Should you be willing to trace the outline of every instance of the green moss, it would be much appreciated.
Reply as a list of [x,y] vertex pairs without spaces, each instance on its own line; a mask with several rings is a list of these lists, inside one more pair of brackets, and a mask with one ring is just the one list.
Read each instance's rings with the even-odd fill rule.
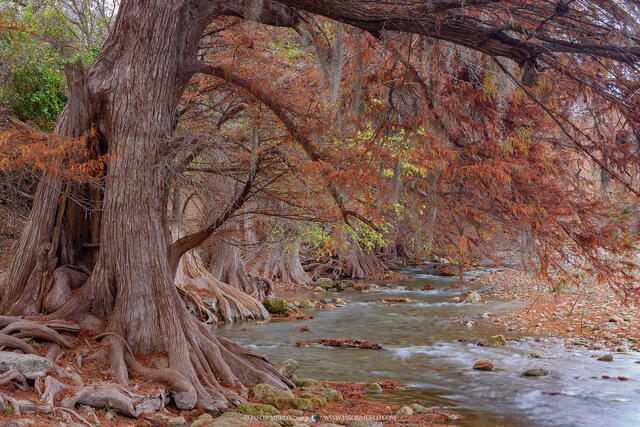
[[250,403],[242,403],[237,408],[240,413],[255,416],[266,416],[279,415],[278,409],[271,405],[266,404]]

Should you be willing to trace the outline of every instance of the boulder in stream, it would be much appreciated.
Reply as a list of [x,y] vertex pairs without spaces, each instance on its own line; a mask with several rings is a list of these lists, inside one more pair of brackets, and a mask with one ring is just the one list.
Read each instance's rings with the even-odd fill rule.
[[481,297],[479,293],[475,291],[470,291],[465,300],[466,303],[479,303],[482,301]]
[[540,368],[533,368],[527,370],[522,373],[522,376],[533,377],[545,376],[549,374],[549,372],[544,369]]
[[[299,303],[299,308],[307,309],[314,308],[315,306],[315,305],[312,301],[308,300],[304,300]],[[322,291],[322,290],[323,289],[319,290]]]
[[317,287],[319,287],[323,289],[330,289],[336,286],[333,280],[328,278],[318,278],[315,283]]
[[542,353],[532,353],[528,355],[530,356],[528,357],[540,359],[545,359],[549,357],[546,354]]
[[613,355],[609,353],[606,354],[598,358],[599,361],[612,362],[613,360]]
[[473,365],[473,369],[475,370],[486,371],[492,371],[495,369],[493,364],[489,361],[478,361]]
[[351,280],[341,280],[336,283],[336,288],[340,291],[342,291],[348,288],[350,288],[354,286],[354,282]]
[[488,338],[486,342],[486,346],[502,346],[506,345],[507,342],[505,338],[502,334],[492,336]]
[[286,315],[290,310],[288,303],[284,299],[273,296],[268,296],[263,299],[263,304],[267,311],[272,314],[279,314]]

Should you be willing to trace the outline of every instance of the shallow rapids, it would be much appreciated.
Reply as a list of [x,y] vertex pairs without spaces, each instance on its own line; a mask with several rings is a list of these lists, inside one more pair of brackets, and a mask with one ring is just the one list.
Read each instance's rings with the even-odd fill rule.
[[[411,276],[409,280],[397,282],[377,282],[390,285],[372,293],[343,292],[309,296],[328,299],[339,295],[347,304],[331,310],[308,310],[315,318],[306,321],[239,324],[218,327],[216,332],[267,356],[274,363],[293,357],[301,365],[295,375],[325,380],[370,381],[378,379],[392,379],[408,385],[404,391],[371,395],[371,399],[400,403],[419,402],[426,406],[438,406],[460,416],[457,424],[474,426],[640,426],[640,372],[640,353],[614,354],[614,362],[601,362],[596,359],[606,351],[592,351],[582,347],[565,347],[563,340],[547,337],[525,338],[523,334],[494,327],[490,321],[481,317],[483,313],[502,314],[521,307],[525,303],[492,299],[479,305],[454,302],[460,291],[451,288],[457,279],[441,278],[414,269],[403,271]],[[338,349],[313,344],[318,338],[359,338],[382,344],[385,350]],[[475,343],[497,334],[522,340],[509,342],[503,347],[482,347]],[[478,360],[489,360],[497,367],[494,372],[473,371],[472,366]],[[520,374],[528,368],[544,368],[551,373],[544,377],[524,377]],[[382,297],[410,298],[412,302],[387,305],[375,302]],[[300,348],[294,345],[302,339],[313,346]],[[420,291],[426,283],[433,285],[433,291]],[[544,354],[547,358],[531,358],[532,353]],[[298,332],[302,326],[308,326],[310,332]],[[474,327],[465,326],[468,321],[476,322]],[[484,297],[483,287],[474,286]],[[616,377],[626,377],[629,381],[618,381]]]

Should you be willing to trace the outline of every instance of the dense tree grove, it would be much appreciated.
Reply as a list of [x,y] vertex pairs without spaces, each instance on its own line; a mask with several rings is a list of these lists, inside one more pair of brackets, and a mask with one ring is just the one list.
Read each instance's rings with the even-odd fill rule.
[[[434,259],[447,259],[460,272],[475,265],[518,265],[551,279],[580,281],[586,274],[615,289],[622,298],[636,298],[640,129],[640,6],[633,0],[530,1],[526,0],[339,1],[123,0],[118,4],[105,0],[0,1],[0,128],[0,167],[3,202],[31,209],[0,287],[0,311],[3,315],[78,321],[99,316],[108,322],[101,341],[109,347],[110,377],[126,387],[130,373],[142,373],[169,386],[175,406],[223,411],[230,405],[229,390],[261,382],[285,389],[294,385],[264,359],[215,334],[206,322],[231,322],[269,317],[261,302],[279,281],[305,287],[320,277],[356,278]],[[135,355],[157,353],[167,359],[167,368],[153,369],[140,363]],[[34,336],[45,339],[56,332],[44,327]]]

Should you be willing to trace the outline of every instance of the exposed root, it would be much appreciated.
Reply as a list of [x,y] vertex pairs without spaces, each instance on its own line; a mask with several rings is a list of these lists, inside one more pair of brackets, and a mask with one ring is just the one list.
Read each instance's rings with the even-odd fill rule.
[[381,260],[376,255],[373,251],[364,252],[357,243],[351,243],[342,258],[345,265],[345,275],[350,278],[355,279],[362,279],[368,275],[382,272],[387,270],[387,268]]
[[110,374],[117,382],[123,386],[128,386],[128,376],[126,364],[124,358],[124,352],[125,344],[128,351],[131,351],[126,342],[122,337],[117,334],[111,334],[103,341],[110,346],[109,356]]
[[[50,376],[48,376],[43,379],[39,377],[36,381],[36,389],[45,403],[50,406],[54,406],[54,400],[55,396],[70,386]],[[41,391],[43,385],[45,389]]]
[[135,372],[143,375],[151,379],[167,385],[176,405],[180,409],[191,409],[195,407],[198,397],[195,388],[187,378],[181,373],[173,369],[166,368],[156,369],[146,368],[136,360],[132,354],[126,353],[125,357],[126,365]]
[[45,357],[50,360],[55,362],[56,357],[60,351],[61,349],[59,345],[55,343],[51,343],[49,346]]
[[176,285],[178,291],[180,295],[186,302],[188,307],[190,308],[189,301],[196,308],[192,310],[197,317],[202,319],[206,323],[217,323],[217,316],[209,309],[200,296],[194,291],[186,289],[179,285]]
[[69,368],[63,368],[53,363],[52,368],[57,375],[62,378],[68,380],[76,386],[80,386],[84,385],[84,382],[80,376],[80,375],[73,371]]
[[32,346],[20,339],[0,332],[0,346],[7,347],[20,350],[26,354],[30,354],[39,355]]
[[231,244],[220,238],[213,239],[211,247],[211,256],[208,270],[216,279],[248,294],[253,296],[261,302],[265,296],[273,294],[273,286],[271,280],[253,276],[249,274],[241,257],[241,252],[239,247]]
[[27,381],[23,374],[16,370],[10,370],[0,375],[0,385],[2,385],[11,382],[17,387],[25,392],[28,388]]
[[97,383],[82,388],[73,395],[65,399],[60,403],[63,408],[71,409],[78,405],[87,405],[96,408],[114,409],[119,411],[125,415],[136,418],[145,413],[155,412],[163,409],[168,402],[167,397],[164,391],[160,391],[144,395],[134,394],[117,384],[113,383]]
[[[219,314],[225,321],[230,323],[252,319],[259,320],[268,318],[269,314],[261,303],[253,297],[240,290],[218,280],[206,270],[198,254],[193,251],[189,251],[181,258],[175,278],[176,285],[183,295],[188,294],[198,307],[209,316],[215,317]],[[215,308],[212,304],[207,305],[196,293],[189,290],[189,288],[200,289],[214,295],[216,302]]]
[[15,399],[9,396],[0,393],[0,411],[6,411],[11,408],[19,416],[24,412],[37,412],[46,414],[51,412],[53,408],[49,406],[45,406],[37,405],[27,400]]
[[89,426],[89,427],[93,427],[94,426],[77,413],[71,409],[62,407],[59,408],[59,409],[65,412],[69,413],[73,415],[78,419]]
[[56,269],[53,273],[53,282],[49,290],[45,290],[42,306],[45,313],[49,313],[54,312],[60,308],[71,298],[73,290],[82,286],[86,281],[88,277],[87,273],[71,266],[64,266]]
[[304,270],[300,262],[299,249],[299,243],[297,240],[289,246],[284,241],[272,245],[268,245],[254,257],[251,261],[247,263],[247,269],[251,275],[264,278],[271,280],[278,278],[285,283],[289,283],[301,286],[307,286],[311,281],[311,279]]
[[139,415],[133,405],[136,400],[141,400],[144,396],[135,395],[129,392],[117,384],[113,383],[97,383],[82,388],[74,395],[67,398],[61,402],[61,406],[65,408],[73,408],[79,404],[83,404],[98,408],[112,408],[118,410],[124,414],[135,418]]
[[67,339],[53,329],[42,324],[30,321],[21,321],[19,322],[14,322],[0,330],[0,334],[8,334],[15,331],[21,331],[13,336],[18,338],[35,337],[54,342],[70,349],[71,345]]
[[313,280],[323,277],[328,277],[334,279],[339,279],[345,277],[344,266],[334,258],[325,257],[316,262],[306,263],[304,266],[305,271],[310,272]]

